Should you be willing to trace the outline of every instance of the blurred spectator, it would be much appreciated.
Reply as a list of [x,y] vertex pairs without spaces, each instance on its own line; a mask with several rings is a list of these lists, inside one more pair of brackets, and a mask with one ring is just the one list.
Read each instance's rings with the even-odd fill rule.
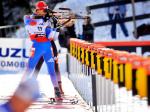
[[0,112],[25,112],[25,111],[33,102],[34,101],[40,96],[39,93],[39,87],[38,83],[35,78],[31,78],[33,79],[29,79],[21,83],[20,84],[16,90],[14,94],[8,101],[8,102],[5,103],[0,106]]
[[2,7],[4,14],[3,12],[4,20],[5,25],[16,25],[16,24],[20,18],[23,18],[24,14],[31,12],[30,3],[32,1],[26,0],[2,0]]
[[68,42],[70,42],[69,39],[72,38],[76,38],[75,28],[74,21],[73,19],[71,20],[66,24],[65,25],[61,30],[60,32],[59,41],[61,47],[69,48],[67,49],[69,50],[70,43]]
[[[84,23],[83,19],[76,19],[75,24],[75,30],[77,38],[82,39],[83,39],[83,23]],[[82,17],[80,15],[76,15],[76,17]]]
[[88,42],[93,42],[94,30],[94,28],[92,24],[91,23],[91,18],[89,17],[87,17],[84,22],[83,27],[83,40],[90,41]]
[[[137,27],[137,38],[141,37],[139,36],[150,35],[150,24],[145,24],[145,23]],[[134,30],[133,33],[135,32]]]
[[24,20],[20,18],[20,20],[19,18],[17,22],[18,28],[17,30],[16,28],[15,37],[18,38],[28,38],[29,36],[27,32],[24,27],[23,21]]
[[65,26],[65,36],[68,38],[76,38],[75,27],[74,21],[72,20],[67,24]]
[[24,27],[20,27],[20,28],[16,30],[15,35],[16,38],[28,38],[29,36]]
[[[109,19],[110,21],[113,20],[117,21],[113,23],[112,24],[111,31],[111,35],[112,39],[116,39],[116,22],[124,18],[125,18],[126,14],[126,6],[124,5],[120,5],[118,6],[114,6],[108,7],[108,13]],[[119,22],[119,24],[125,36],[128,37],[129,35],[128,36],[128,31],[126,27],[124,22]],[[120,0],[118,0],[105,0],[108,2],[116,2]]]

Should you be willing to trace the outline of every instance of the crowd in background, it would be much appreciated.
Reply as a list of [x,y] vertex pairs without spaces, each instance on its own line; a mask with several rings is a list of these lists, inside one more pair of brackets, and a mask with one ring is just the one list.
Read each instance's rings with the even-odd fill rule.
[[[62,28],[60,35],[59,41],[64,41],[65,45],[63,45],[61,46],[68,47],[69,40],[68,39],[72,37],[73,38],[77,38],[82,39],[91,42],[95,41],[94,40],[94,27],[92,24],[92,17],[88,16],[86,16],[85,19],[81,20],[84,22],[80,22],[83,24],[78,25],[80,20],[78,20],[77,19],[69,23],[69,24]],[[31,0],[33,1],[25,0],[21,1],[21,2],[18,0],[7,0],[5,1],[3,0],[3,12],[7,12],[8,13],[4,13],[4,21],[5,25],[15,24],[16,25],[23,25],[23,15],[27,14],[28,13],[32,13],[32,4],[38,0]],[[125,18],[128,10],[126,6],[127,5],[120,5],[118,6],[108,7],[107,10],[108,20],[112,21],[110,20],[120,21],[120,20]],[[137,26],[138,35],[136,36],[140,36],[145,34],[149,34],[150,25],[148,24],[142,24],[141,26]],[[116,40],[117,38],[117,23],[112,23],[110,29],[110,35],[112,39]],[[128,38],[130,35],[127,27],[126,26],[125,22],[120,22],[119,24],[123,34],[124,34],[124,36]],[[24,34],[24,29],[21,27],[18,31],[17,29],[16,36],[19,37],[24,37],[28,36]],[[52,9],[55,7],[57,3],[53,3],[49,1],[45,1],[48,2],[50,8]],[[117,2],[121,0],[105,0],[106,3],[111,2]],[[134,31],[132,31],[132,32],[134,36]],[[11,11],[8,9],[12,9]],[[64,0],[63,0],[61,1],[66,1]],[[77,30],[78,28],[78,32]],[[62,44],[61,42],[60,44]]]

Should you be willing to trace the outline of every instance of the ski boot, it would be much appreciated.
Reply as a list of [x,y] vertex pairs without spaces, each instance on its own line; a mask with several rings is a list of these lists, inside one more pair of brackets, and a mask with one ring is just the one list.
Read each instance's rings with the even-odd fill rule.
[[58,87],[56,87],[54,88],[55,96],[55,100],[58,101],[62,101],[64,99],[62,99],[60,91]]

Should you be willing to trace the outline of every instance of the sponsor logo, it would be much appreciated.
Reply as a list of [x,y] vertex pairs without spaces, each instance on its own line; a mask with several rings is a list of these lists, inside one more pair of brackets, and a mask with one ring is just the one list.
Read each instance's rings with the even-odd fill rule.
[[27,50],[24,48],[1,48],[0,46],[0,66],[1,70],[6,69],[12,69],[13,72],[15,67],[15,70],[20,70],[20,68],[25,68],[27,64],[27,60],[25,60],[29,58],[29,57],[27,53]]
[[54,62],[54,60],[55,59],[51,58],[47,61],[50,62]]
[[22,48],[0,48],[0,57],[5,57],[18,58],[29,58],[29,56],[27,56],[27,54],[26,49]]
[[0,68],[10,67],[8,68],[13,67],[18,68],[22,68],[26,67],[26,64],[28,63],[21,61],[22,62],[16,61],[2,61],[4,60],[0,61]]

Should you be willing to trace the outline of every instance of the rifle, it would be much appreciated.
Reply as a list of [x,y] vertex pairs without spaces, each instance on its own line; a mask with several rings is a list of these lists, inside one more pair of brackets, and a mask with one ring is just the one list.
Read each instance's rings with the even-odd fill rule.
[[[58,29],[64,26],[72,20],[79,19],[87,19],[87,17],[83,17],[83,16],[72,13],[70,8],[59,8],[59,11],[55,11],[50,9],[47,9],[45,10],[46,14],[44,17],[39,16],[35,15],[34,14],[33,18],[38,19],[43,18],[45,22],[46,21],[52,19],[56,29]],[[66,21],[63,21],[64,20]]]
[[58,22],[62,20],[66,20],[64,21],[62,22],[64,23],[60,23],[57,27],[59,27],[59,28],[66,25],[68,23],[72,20],[79,19],[87,19],[88,17],[89,16],[83,17],[83,16],[72,13],[70,8],[59,8],[59,11],[50,10],[46,10],[48,11],[46,17],[47,18],[49,19],[51,17],[52,19],[53,17],[55,21],[56,20]]

